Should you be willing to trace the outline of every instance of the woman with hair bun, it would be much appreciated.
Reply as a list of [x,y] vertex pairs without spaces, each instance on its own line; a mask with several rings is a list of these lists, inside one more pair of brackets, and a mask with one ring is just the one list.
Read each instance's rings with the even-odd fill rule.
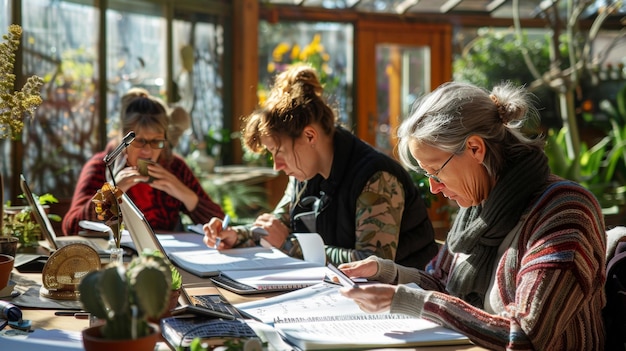
[[251,226],[229,227],[223,231],[221,221],[215,217],[204,228],[207,246],[215,246],[216,238],[220,238],[219,248],[255,245],[261,241],[261,236],[250,230],[252,226],[264,228],[268,234],[262,239],[296,257],[302,256],[299,244],[291,233],[320,233],[324,243],[327,261],[336,264],[355,261],[374,255],[410,266],[423,268],[437,252],[433,229],[423,201],[408,173],[399,163],[363,142],[346,129],[338,125],[335,114],[322,98],[322,87],[314,69],[305,65],[295,65],[278,75],[264,107],[254,112],[243,121],[242,139],[247,148],[256,153],[269,152],[273,158],[275,170],[285,172],[290,178],[284,196],[273,212],[260,215]]
[[[496,350],[604,350],[604,336],[602,309],[605,304],[605,227],[600,207],[593,195],[579,184],[552,175],[543,149],[544,141],[536,134],[528,135],[523,132],[527,122],[537,122],[538,116],[525,89],[507,83],[497,86],[490,92],[469,84],[452,82],[444,84],[418,101],[410,117],[404,121],[398,131],[399,147],[403,162],[429,176],[431,193],[442,193],[461,207],[444,245],[425,270],[404,267],[391,261],[371,257],[362,261],[341,265],[340,269],[350,276],[366,277],[382,283],[354,289],[341,289],[344,295],[355,300],[364,311],[402,313],[427,319],[465,334],[477,345]],[[404,285],[411,282],[421,288]]]
[[[181,157],[173,153],[171,147],[177,143],[180,133],[174,136],[175,140],[171,140],[169,133],[173,129],[167,106],[159,99],[150,95],[145,89],[132,88],[122,97],[120,117],[121,135],[125,135],[130,131],[134,131],[136,135],[134,140],[112,166],[117,187],[128,195],[142,212],[155,231],[182,231],[181,213],[187,214],[194,223],[205,223],[215,216],[222,218],[224,214],[220,206],[213,202],[204,190],[190,168]],[[84,219],[97,221],[96,213],[91,199],[106,181],[112,181],[103,159],[110,152],[121,142],[121,136],[110,140],[105,150],[94,155],[85,165],[81,171],[68,213],[63,217],[63,230],[66,235],[78,234],[79,229],[79,221]],[[138,166],[139,162],[146,162],[147,166],[140,171]]]

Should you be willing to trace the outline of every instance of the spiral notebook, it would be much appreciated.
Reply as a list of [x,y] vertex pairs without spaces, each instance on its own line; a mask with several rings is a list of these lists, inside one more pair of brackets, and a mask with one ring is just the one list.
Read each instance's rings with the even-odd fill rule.
[[230,270],[223,273],[210,279],[218,286],[229,290],[241,295],[254,294],[270,292],[289,291],[311,286],[323,282],[328,271],[326,267],[307,267],[309,268],[286,269],[271,269],[262,271],[238,270]]

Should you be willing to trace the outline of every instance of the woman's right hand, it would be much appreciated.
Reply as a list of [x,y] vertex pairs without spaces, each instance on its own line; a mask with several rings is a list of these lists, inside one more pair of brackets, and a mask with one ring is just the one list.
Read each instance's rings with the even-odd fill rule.
[[116,185],[121,191],[126,192],[132,187],[140,182],[144,182],[148,181],[149,177],[147,176],[142,176],[135,167],[126,167],[121,170],[115,175],[115,179]]
[[220,240],[219,246],[216,249],[227,249],[232,248],[235,244],[237,240],[237,233],[229,227],[223,230],[222,229],[223,221],[219,218],[213,216],[210,221],[203,226],[204,236],[203,241],[208,247],[215,248],[216,240],[219,236]]
[[374,275],[378,272],[378,263],[376,260],[372,260],[364,259],[365,260],[356,261],[348,263],[342,263],[337,267],[342,271],[348,276],[352,278],[368,278]]

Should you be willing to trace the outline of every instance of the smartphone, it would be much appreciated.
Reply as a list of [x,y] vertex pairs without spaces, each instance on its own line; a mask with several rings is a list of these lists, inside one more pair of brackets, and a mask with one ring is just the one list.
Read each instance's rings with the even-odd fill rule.
[[358,288],[358,284],[356,283],[346,275],[339,269],[329,262],[327,266],[332,273],[336,276],[339,281],[344,287],[353,288]]
[[259,226],[254,226],[252,227],[251,228],[251,233],[256,234],[260,236],[266,236],[270,234],[263,228]]
[[171,310],[172,316],[179,316],[190,315],[206,317],[211,318],[220,318],[230,320],[234,320],[237,318],[231,314],[205,308],[199,306],[189,305],[179,306]]

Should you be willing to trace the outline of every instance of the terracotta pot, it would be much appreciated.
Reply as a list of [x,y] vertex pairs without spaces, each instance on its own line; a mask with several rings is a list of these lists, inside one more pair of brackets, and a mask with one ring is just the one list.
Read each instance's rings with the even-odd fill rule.
[[10,256],[15,257],[17,251],[19,240],[17,237],[9,236],[0,236],[0,254],[6,254]]
[[151,324],[151,328],[153,333],[145,337],[132,340],[111,340],[102,338],[101,330],[101,326],[95,326],[87,328],[82,331],[83,344],[86,351],[109,351],[114,350],[153,351],[157,342],[160,340],[160,333],[158,327]]
[[0,290],[7,286],[10,279],[10,276],[14,266],[14,257],[4,254],[0,254]]

